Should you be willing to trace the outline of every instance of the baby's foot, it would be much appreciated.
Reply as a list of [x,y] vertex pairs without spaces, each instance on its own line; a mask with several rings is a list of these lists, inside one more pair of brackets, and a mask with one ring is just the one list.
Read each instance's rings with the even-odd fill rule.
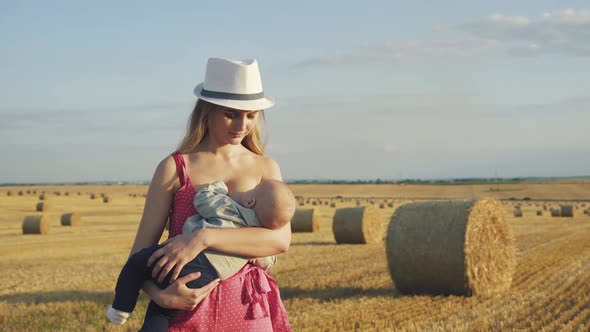
[[109,306],[107,312],[107,316],[110,321],[115,324],[122,325],[126,322],[127,319],[130,315],[130,313],[125,312],[115,309],[111,306]]

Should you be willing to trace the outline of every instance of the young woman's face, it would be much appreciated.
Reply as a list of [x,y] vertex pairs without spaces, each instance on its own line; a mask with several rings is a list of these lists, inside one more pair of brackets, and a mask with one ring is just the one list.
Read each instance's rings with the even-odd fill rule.
[[209,134],[215,138],[215,139],[228,144],[240,144],[245,136],[248,135],[255,126],[258,120],[258,111],[245,111],[228,108],[219,108],[209,113],[209,122],[208,124]]

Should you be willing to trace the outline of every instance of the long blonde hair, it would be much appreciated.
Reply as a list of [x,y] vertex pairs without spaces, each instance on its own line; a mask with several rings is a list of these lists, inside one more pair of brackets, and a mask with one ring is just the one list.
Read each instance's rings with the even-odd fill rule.
[[[213,111],[222,110],[224,107],[206,101],[201,99],[198,99],[189,119],[186,130],[186,134],[178,146],[177,151],[183,153],[187,153],[194,150],[202,141],[208,133],[208,117],[210,112]],[[245,136],[241,143],[245,147],[249,150],[259,155],[264,155],[264,144],[262,138],[261,122],[260,117],[264,125],[265,133],[268,137],[268,130],[263,110],[260,110],[260,116],[254,127],[249,134]]]

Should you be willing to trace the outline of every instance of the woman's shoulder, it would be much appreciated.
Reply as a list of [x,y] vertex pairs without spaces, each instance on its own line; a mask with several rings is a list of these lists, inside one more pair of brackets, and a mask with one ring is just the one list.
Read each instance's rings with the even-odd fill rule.
[[275,160],[267,156],[259,156],[262,158],[260,162],[261,162],[263,173],[262,177],[264,178],[268,178],[280,180],[282,181],[282,177],[279,165],[278,164]]
[[165,174],[172,174],[176,173],[176,163],[172,154],[168,155],[162,159],[161,159],[156,168],[156,172],[161,172]]
[[282,181],[280,169],[278,164],[275,160],[270,157],[266,155],[261,155],[247,149],[244,149],[246,157],[249,161],[243,164],[250,168],[260,170],[260,174],[261,178],[271,178],[276,179]]
[[156,180],[160,183],[166,183],[168,187],[167,189],[173,191],[177,190],[180,186],[180,181],[177,172],[177,168],[176,163],[172,154],[169,154],[160,161],[157,166],[153,177],[152,181]]

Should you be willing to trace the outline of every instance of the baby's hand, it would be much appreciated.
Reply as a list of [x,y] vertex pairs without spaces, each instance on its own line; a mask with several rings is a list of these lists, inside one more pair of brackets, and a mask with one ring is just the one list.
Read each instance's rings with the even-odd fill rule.
[[247,208],[252,208],[254,207],[256,203],[256,199],[253,197],[247,197],[243,202],[242,206],[243,206]]
[[269,257],[255,258],[250,260],[251,263],[267,271],[275,264],[276,264],[276,256],[267,256]]

